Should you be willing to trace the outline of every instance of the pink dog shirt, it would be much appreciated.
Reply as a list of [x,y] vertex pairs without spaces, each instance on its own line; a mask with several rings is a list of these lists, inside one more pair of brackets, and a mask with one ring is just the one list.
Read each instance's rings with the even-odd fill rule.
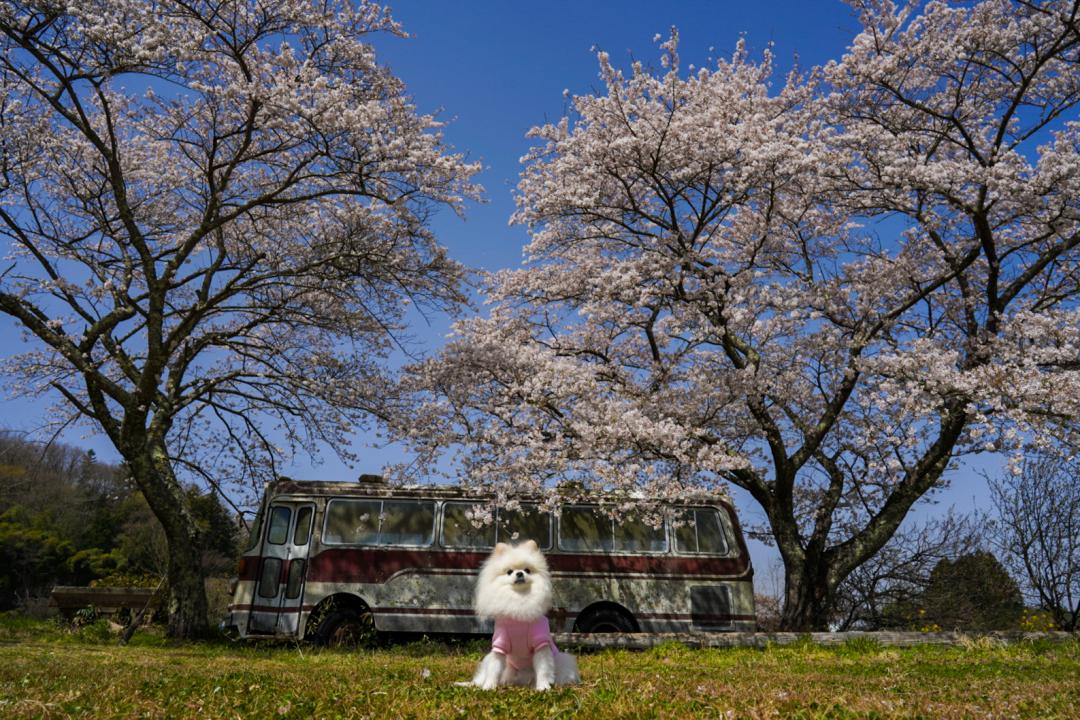
[[551,647],[553,653],[559,653],[551,637],[548,618],[543,616],[534,621],[524,621],[501,617],[496,619],[491,649],[500,654],[505,655],[510,666],[517,670],[531,665],[531,659],[535,651],[547,646]]

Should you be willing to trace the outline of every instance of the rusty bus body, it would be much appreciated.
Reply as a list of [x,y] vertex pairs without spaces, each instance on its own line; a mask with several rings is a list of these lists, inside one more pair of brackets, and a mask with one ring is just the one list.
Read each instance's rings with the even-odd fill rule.
[[662,527],[631,519],[611,520],[597,504],[566,504],[556,513],[542,513],[536,504],[523,502],[514,510],[499,510],[489,525],[475,526],[473,513],[489,500],[460,488],[440,486],[394,487],[364,475],[365,482],[301,482],[284,479],[267,486],[250,548],[242,555],[233,600],[224,623],[244,637],[306,638],[330,644],[349,637],[363,621],[372,622],[379,632],[487,634],[492,629],[470,610],[478,570],[495,542],[536,539],[549,562],[554,590],[552,629],[557,632],[665,632],[754,630],[755,623],[751,563],[733,506],[726,496],[706,496],[666,509]]

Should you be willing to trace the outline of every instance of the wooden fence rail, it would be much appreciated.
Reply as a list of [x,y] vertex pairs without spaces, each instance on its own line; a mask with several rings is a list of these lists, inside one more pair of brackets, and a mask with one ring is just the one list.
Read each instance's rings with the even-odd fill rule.
[[884,646],[903,647],[922,645],[959,645],[983,638],[1006,644],[1046,639],[1059,641],[1080,638],[1080,634],[1064,632],[1023,632],[1017,631],[981,633],[935,632],[850,631],[804,633],[782,632],[680,633],[616,633],[606,634],[560,633],[553,635],[559,647],[575,647],[587,649],[629,649],[642,650],[666,643],[678,643],[692,648],[761,647],[792,644],[807,639],[819,645],[841,645],[854,640],[876,641]]

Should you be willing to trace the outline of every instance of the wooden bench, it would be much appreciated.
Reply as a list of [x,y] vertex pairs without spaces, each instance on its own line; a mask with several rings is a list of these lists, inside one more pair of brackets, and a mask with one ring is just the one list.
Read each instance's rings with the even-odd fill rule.
[[80,610],[93,606],[101,615],[111,615],[127,609],[135,614],[146,607],[151,611],[158,609],[162,603],[162,594],[152,588],[128,587],[104,587],[54,586],[50,595],[49,607],[56,607],[63,616],[70,619]]

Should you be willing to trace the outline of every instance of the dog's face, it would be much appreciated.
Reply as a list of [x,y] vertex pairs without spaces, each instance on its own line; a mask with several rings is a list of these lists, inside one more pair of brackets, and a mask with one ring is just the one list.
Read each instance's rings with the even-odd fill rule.
[[531,540],[516,546],[499,543],[481,569],[476,590],[474,608],[481,617],[508,617],[519,620],[532,621],[547,613],[551,605],[551,587],[547,564],[536,543]]

